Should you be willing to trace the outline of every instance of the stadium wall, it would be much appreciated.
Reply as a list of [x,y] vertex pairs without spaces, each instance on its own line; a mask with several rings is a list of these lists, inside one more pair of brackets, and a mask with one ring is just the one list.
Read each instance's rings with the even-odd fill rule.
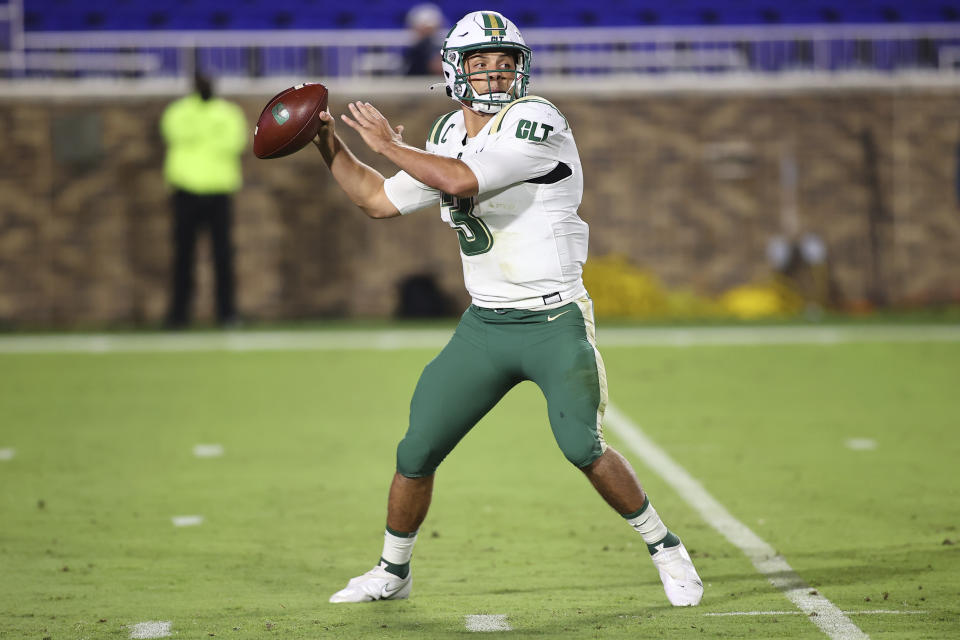
[[[623,93],[597,99],[565,93],[554,100],[572,123],[582,157],[587,188],[580,214],[591,224],[591,256],[620,255],[656,274],[668,287],[690,289],[710,295],[770,276],[765,245],[774,234],[814,232],[826,242],[835,303],[850,306],[872,298],[901,306],[960,300],[960,214],[956,198],[959,89],[812,90],[813,92],[634,95]],[[0,323],[9,327],[106,326],[159,323],[165,313],[171,248],[168,194],[161,175],[163,147],[156,125],[169,96],[0,100],[0,305]],[[398,282],[411,274],[431,273],[459,307],[466,304],[455,235],[433,211],[385,221],[370,221],[337,190],[317,153],[310,149],[281,160],[259,161],[250,152],[244,160],[245,186],[235,203],[235,240],[239,307],[247,317],[272,320],[338,316],[387,316],[398,307]],[[394,123],[404,123],[408,140],[420,145],[435,117],[454,106],[446,99],[389,95],[375,101]],[[210,318],[213,295],[208,250],[202,242],[198,257],[198,316]],[[343,134],[362,158],[388,175],[393,171],[347,131]],[[238,96],[252,126],[266,97]],[[784,158],[794,158],[797,174],[795,192],[783,181]],[[331,110],[341,112],[345,104],[334,101]]]

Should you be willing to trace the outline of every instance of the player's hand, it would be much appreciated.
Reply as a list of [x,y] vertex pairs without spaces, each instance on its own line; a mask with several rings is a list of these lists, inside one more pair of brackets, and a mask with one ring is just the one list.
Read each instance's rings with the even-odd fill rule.
[[377,109],[367,102],[356,102],[347,104],[351,116],[344,114],[340,117],[345,123],[359,133],[367,145],[375,152],[382,153],[388,146],[403,143],[402,136],[403,126],[391,127],[390,123]]
[[330,113],[328,108],[318,114],[318,117],[321,122],[318,132],[313,141],[315,144],[319,145],[324,139],[328,139],[335,134],[335,119]]

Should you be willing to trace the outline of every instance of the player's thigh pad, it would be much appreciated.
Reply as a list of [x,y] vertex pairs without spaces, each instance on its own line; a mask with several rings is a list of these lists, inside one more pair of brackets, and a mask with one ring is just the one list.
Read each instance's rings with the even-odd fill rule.
[[569,308],[571,312],[555,319],[543,329],[550,335],[529,348],[535,350],[533,354],[528,353],[525,358],[531,377],[539,386],[546,397],[551,428],[556,441],[565,456],[571,463],[580,468],[588,466],[601,456],[606,448],[602,430],[602,422],[607,400],[606,376],[601,356],[595,345],[592,305],[588,299],[552,311],[554,315]]
[[503,396],[518,381],[513,374],[493,362],[486,351],[484,329],[465,314],[453,337],[440,353],[426,367],[422,373],[411,401],[409,426],[406,435],[397,447],[397,471],[405,477],[422,477],[431,475],[447,455],[466,434]]

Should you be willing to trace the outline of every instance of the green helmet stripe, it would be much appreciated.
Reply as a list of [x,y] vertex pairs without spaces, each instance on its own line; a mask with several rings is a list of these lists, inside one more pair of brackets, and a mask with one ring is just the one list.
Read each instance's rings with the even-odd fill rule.
[[482,13],[484,24],[484,29],[487,36],[492,36],[502,37],[506,36],[506,26],[499,16],[491,13]]

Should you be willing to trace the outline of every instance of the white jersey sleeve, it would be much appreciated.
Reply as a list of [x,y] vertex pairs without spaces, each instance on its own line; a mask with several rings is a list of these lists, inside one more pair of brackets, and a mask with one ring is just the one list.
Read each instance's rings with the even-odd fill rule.
[[430,206],[440,204],[441,192],[415,179],[404,171],[401,171],[384,181],[384,190],[387,197],[402,215],[408,214]]

